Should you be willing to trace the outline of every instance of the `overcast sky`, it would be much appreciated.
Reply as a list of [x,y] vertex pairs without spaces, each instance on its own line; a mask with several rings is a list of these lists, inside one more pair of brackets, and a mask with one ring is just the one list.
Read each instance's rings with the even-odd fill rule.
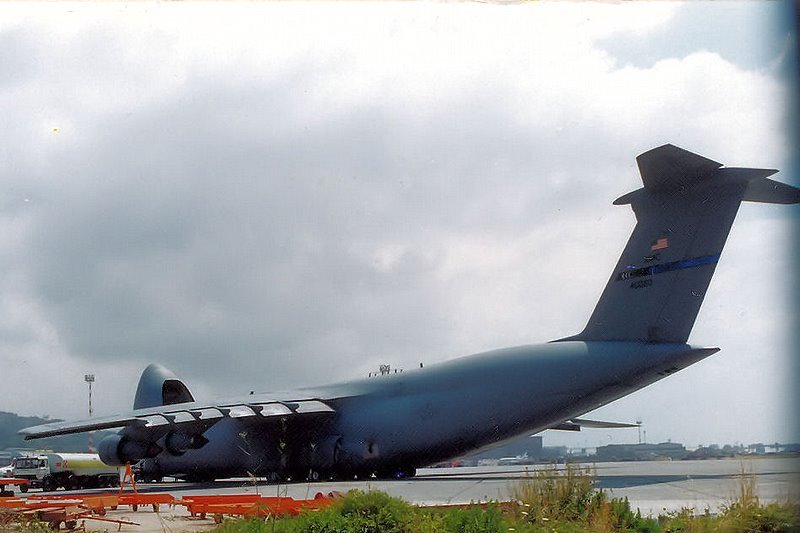
[[[630,208],[610,205],[615,198],[641,186],[634,156],[667,141],[731,166],[780,168],[776,178],[798,186],[797,162],[787,129],[796,47],[785,3],[636,4],[547,3],[512,5],[462,4],[195,4],[189,3],[0,5],[0,410],[70,419],[86,415],[85,373],[95,373],[94,404],[97,416],[130,408],[139,374],[149,362],[160,362],[180,375],[197,397],[290,388],[364,377],[381,363],[407,368],[500,347],[543,342],[581,331],[635,223]],[[723,348],[719,354],[593,414],[610,420],[643,420],[648,440],[686,443],[788,441],[790,413],[794,266],[788,234],[798,218],[798,207],[744,204],[689,342]],[[546,433],[545,442],[575,445],[635,441],[636,433],[589,431],[576,435]]]

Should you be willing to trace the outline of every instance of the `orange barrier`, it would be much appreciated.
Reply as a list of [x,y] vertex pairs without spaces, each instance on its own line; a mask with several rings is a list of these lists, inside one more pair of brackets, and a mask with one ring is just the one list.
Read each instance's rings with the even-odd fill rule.
[[120,496],[113,494],[104,493],[100,494],[78,494],[56,495],[32,495],[28,496],[28,502],[41,500],[52,501],[61,501],[78,500],[86,508],[99,515],[105,515],[107,508],[116,509],[120,503]]
[[11,509],[17,509],[24,508],[25,504],[25,500],[17,498],[11,497],[4,497],[0,499],[0,508]]
[[199,516],[204,519],[210,508],[220,508],[224,506],[233,510],[235,515],[237,510],[249,507],[258,502],[262,497],[258,494],[226,494],[222,495],[187,495],[174,503],[186,507],[191,516]]
[[137,511],[139,506],[146,505],[151,505],[154,512],[158,512],[160,505],[173,505],[176,500],[172,495],[164,493],[141,493],[136,492],[132,493],[119,494],[118,499],[120,505],[130,505],[133,511]]
[[255,494],[187,496],[175,503],[186,507],[191,516],[198,516],[202,519],[211,514],[220,518],[224,515],[236,515],[246,517],[281,516],[295,516],[303,510],[318,511],[332,504],[338,495],[317,493],[313,500],[298,500],[288,497],[265,497]]
[[115,509],[120,505],[130,505],[134,511],[138,510],[138,507],[144,505],[153,505],[155,511],[158,511],[158,506],[164,504],[172,504],[176,501],[172,495],[164,493],[135,493],[113,494],[104,493],[102,494],[77,494],[55,495],[32,495],[28,497],[28,501],[61,502],[76,501],[93,510],[104,510],[107,508]]
[[244,494],[201,495],[187,495],[183,497],[181,501],[186,502],[211,503],[221,503],[234,501],[237,502],[254,502],[259,501],[262,497],[261,495],[254,493],[246,493]]
[[17,478],[6,478],[0,477],[0,497],[13,497],[14,495],[13,488],[6,489],[6,487],[11,487],[15,485],[20,487],[29,485],[30,481],[25,479]]
[[32,495],[26,499],[10,497],[0,498],[0,526],[15,521],[37,518],[57,530],[62,524],[72,529],[79,519],[90,519],[121,524],[136,524],[128,521],[105,518],[107,508],[115,509],[120,505],[130,505],[134,512],[142,505],[152,505],[154,511],[158,512],[159,506],[165,504],[185,506],[191,515],[203,518],[210,514],[214,516],[215,521],[220,521],[225,514],[244,517],[295,516],[303,510],[318,511],[331,505],[341,494],[333,492],[327,494],[317,493],[311,500],[298,500],[288,497],[267,497],[256,494],[188,495],[177,501],[172,495],[164,493],[134,493],[114,494],[76,494],[54,495]]
[[[81,499],[68,499],[64,497],[47,499],[43,498],[34,498],[27,500],[12,498],[3,498],[0,502],[0,524],[5,525],[15,521],[23,521],[35,519],[48,524],[53,529],[58,530],[62,524],[68,529],[73,529],[77,526],[78,520],[89,519],[120,524],[133,525],[138,525],[137,523],[125,520],[113,519],[101,517],[105,514],[105,507],[87,507]],[[102,495],[99,501],[93,502],[94,505],[102,505]]]
[[[125,471],[120,483],[118,498],[119,505],[129,505],[134,512],[138,510],[139,506],[146,505],[151,505],[154,512],[158,512],[160,506],[165,504],[170,505],[174,504],[175,499],[172,495],[164,493],[139,493],[137,487],[130,463],[126,463]],[[133,492],[124,492],[126,483],[130,484]]]
[[7,499],[0,506],[11,508],[20,508],[28,510],[37,510],[53,508],[62,508],[70,506],[78,506],[82,504],[81,500],[77,499],[68,499],[50,500],[40,499],[31,501],[18,499]]
[[13,485],[21,486],[22,485],[29,485],[30,481],[26,479],[18,478],[10,478],[0,477],[0,486]]

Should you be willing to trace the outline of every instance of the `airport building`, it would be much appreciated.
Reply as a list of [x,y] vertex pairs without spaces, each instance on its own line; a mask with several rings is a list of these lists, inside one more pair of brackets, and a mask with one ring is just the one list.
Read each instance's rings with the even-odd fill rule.
[[641,443],[639,444],[614,444],[602,446],[596,448],[596,460],[601,461],[640,461],[664,459],[684,459],[689,453],[681,443],[663,442],[664,443],[652,444]]
[[459,461],[463,464],[476,464],[480,462],[492,464],[526,464],[558,462],[563,462],[567,455],[567,447],[563,446],[550,447],[543,445],[543,438],[539,435],[532,435],[511,440],[501,446],[477,453],[468,455]]

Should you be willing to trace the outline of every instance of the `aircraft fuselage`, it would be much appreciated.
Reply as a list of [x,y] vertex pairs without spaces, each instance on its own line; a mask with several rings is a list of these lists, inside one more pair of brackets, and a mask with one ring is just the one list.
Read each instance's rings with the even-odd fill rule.
[[570,341],[502,349],[466,357],[427,367],[304,391],[336,409],[332,416],[294,420],[280,420],[271,425],[249,419],[225,418],[205,433],[208,444],[175,456],[166,451],[142,463],[143,469],[154,476],[175,474],[203,478],[255,475],[276,479],[316,477],[391,476],[482,448],[527,432],[534,433],[617,399],[714,353],[717,349],[697,349],[685,344],[650,344],[638,342],[588,342]]

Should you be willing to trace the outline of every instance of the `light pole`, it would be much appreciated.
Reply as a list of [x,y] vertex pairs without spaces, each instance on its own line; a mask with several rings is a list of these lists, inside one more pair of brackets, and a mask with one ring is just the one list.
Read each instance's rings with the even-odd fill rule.
[[[88,414],[90,418],[93,414],[92,401],[92,384],[95,380],[95,374],[84,374],[84,380],[88,385]],[[91,430],[88,434],[88,444],[89,452],[92,452],[92,434]]]

